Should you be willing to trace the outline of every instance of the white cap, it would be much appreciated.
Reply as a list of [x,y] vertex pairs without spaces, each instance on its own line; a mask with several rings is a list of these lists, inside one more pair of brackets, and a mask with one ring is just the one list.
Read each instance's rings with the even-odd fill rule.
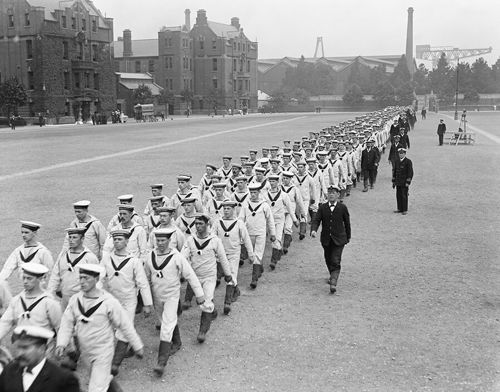
[[20,223],[21,223],[21,227],[26,228],[32,231],[37,231],[41,226],[41,225],[35,222],[29,221],[25,221],[21,220]]
[[49,269],[44,265],[39,263],[32,262],[22,263],[21,267],[23,271],[29,274],[40,277],[48,273]]
[[89,200],[81,200],[74,203],[73,202],[73,207],[76,208],[88,208],[91,203]]
[[54,336],[54,331],[39,326],[31,325],[22,325],[24,326],[19,326],[14,329],[13,334],[16,338],[20,338],[25,337],[38,339],[51,340]]

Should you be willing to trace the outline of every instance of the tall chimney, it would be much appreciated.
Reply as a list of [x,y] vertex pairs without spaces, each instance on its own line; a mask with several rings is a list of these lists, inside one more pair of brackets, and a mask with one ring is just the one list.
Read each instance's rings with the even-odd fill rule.
[[189,9],[185,9],[185,26],[188,31],[192,30],[191,29],[190,22],[190,11]]
[[132,41],[131,30],[127,29],[123,31],[123,57],[130,57],[133,55],[132,48]]
[[232,18],[231,19],[231,25],[235,27],[238,31],[240,28],[239,18],[238,17],[234,17]]
[[197,11],[197,13],[196,24],[201,25],[207,25],[208,23],[206,13],[206,11],[202,9],[201,9]]
[[409,6],[408,11],[407,31],[406,46],[406,55],[405,53],[408,68],[411,78],[413,79],[414,70],[413,47],[413,8]]

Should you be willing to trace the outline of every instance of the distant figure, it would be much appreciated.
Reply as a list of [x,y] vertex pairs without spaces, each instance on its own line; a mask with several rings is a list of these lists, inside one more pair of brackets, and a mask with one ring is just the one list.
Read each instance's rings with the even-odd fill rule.
[[443,119],[440,119],[440,122],[437,129],[437,132],[439,140],[439,146],[441,146],[443,145],[443,141],[444,135],[446,131],[446,126]]
[[15,130],[15,118],[13,114],[12,116],[10,116],[9,120],[9,124],[11,128],[11,130]]
[[421,119],[424,120],[426,119],[426,113],[427,111],[425,107],[423,109],[422,107],[421,114]]
[[39,122],[39,126],[42,127],[44,124],[44,119],[42,114],[40,113],[38,118]]

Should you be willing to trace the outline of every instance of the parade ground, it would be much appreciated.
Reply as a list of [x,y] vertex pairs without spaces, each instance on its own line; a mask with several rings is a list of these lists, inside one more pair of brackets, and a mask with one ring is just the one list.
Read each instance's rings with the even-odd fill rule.
[[[125,391],[356,391],[500,391],[500,271],[499,262],[500,224],[499,200],[500,188],[500,111],[468,114],[469,126],[476,134],[475,145],[439,146],[435,128],[442,117],[450,131],[459,129],[448,113],[430,114],[409,133],[411,147],[406,156],[412,160],[415,173],[410,189],[409,215],[393,214],[396,204],[387,152],[382,156],[376,188],[363,194],[359,186],[345,201],[351,213],[352,238],[344,252],[337,294],[331,296],[319,238],[294,239],[289,254],[283,257],[274,272],[268,270],[269,251],[265,254],[266,268],[256,290],[249,290],[251,268],[247,263],[241,268],[239,283],[242,293],[229,316],[222,315],[224,284],[219,287],[215,301],[219,314],[202,346],[196,342],[200,312],[195,306],[181,315],[179,321],[183,348],[169,359],[163,380],[154,377],[151,370],[156,363],[159,337],[152,320],[137,314],[136,327],[145,344],[145,359],[127,358],[117,379]],[[13,249],[21,244],[19,219],[42,223],[39,239],[57,257],[68,225],[73,218],[73,201],[91,199],[90,213],[107,225],[116,211],[117,195],[132,192],[138,212],[143,212],[152,183],[165,182],[164,193],[170,196],[176,189],[176,174],[191,173],[196,186],[208,162],[220,166],[222,154],[231,154],[236,162],[252,148],[281,144],[284,139],[296,140],[312,131],[355,117],[355,113],[324,113],[178,118],[164,122],[97,126],[62,126],[0,130],[0,198],[3,217],[0,229],[0,256],[2,264]],[[10,281],[15,295],[21,290],[17,279]]]

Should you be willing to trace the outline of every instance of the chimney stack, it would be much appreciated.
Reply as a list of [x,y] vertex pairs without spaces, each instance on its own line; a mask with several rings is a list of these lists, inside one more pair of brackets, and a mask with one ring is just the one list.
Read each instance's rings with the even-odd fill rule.
[[188,31],[192,30],[191,29],[190,20],[190,11],[189,9],[185,9],[185,26]]
[[196,24],[199,25],[207,25],[208,23],[206,13],[206,11],[202,9],[199,9],[197,13]]
[[127,29],[123,31],[123,57],[130,57],[133,55],[132,48],[132,41],[131,30]]
[[411,6],[408,10],[407,32],[406,45],[406,55],[405,53],[408,69],[413,80],[414,69],[413,48],[413,10]]
[[239,18],[238,17],[234,17],[232,18],[231,19],[231,25],[235,27],[238,31],[240,28]]

